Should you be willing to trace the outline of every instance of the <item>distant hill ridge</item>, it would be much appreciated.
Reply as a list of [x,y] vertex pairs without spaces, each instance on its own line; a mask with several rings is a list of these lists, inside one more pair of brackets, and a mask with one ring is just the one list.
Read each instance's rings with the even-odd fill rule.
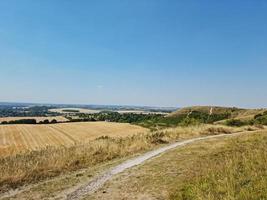
[[184,115],[189,115],[193,112],[198,112],[207,114],[212,115],[229,113],[230,114],[230,118],[234,119],[247,120],[252,119],[255,115],[260,114],[267,110],[267,109],[247,109],[234,107],[230,107],[212,106],[190,106],[192,107],[188,107],[182,108],[174,112],[170,113],[167,117],[173,118],[174,117],[178,117]]

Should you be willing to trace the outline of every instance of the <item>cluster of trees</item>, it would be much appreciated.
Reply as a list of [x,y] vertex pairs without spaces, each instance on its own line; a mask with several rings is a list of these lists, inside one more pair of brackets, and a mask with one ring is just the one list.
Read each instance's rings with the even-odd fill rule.
[[26,107],[28,108],[22,107],[1,107],[0,110],[0,117],[37,117],[50,116],[54,116],[58,115],[57,113],[53,113],[49,111],[50,107],[44,106],[35,106],[31,107]]
[[56,119],[54,119],[50,121],[47,119],[44,120],[39,122],[39,124],[53,124],[58,123]]

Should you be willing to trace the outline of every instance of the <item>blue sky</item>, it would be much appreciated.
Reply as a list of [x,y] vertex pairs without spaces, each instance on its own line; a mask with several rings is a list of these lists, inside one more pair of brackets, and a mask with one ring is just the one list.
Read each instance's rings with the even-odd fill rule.
[[168,106],[213,105],[251,107],[267,107],[267,1],[237,0],[214,1],[200,0],[117,0],[95,1],[79,0],[75,1],[61,0],[0,0],[0,101],[55,103],[110,104]]

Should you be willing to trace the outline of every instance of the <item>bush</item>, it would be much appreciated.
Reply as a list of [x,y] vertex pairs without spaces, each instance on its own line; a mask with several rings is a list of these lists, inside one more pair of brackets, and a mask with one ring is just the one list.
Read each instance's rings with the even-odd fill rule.
[[43,120],[45,121],[40,121],[39,124],[49,124],[49,120],[47,119]]
[[227,120],[226,123],[227,126],[234,126],[239,127],[243,126],[248,125],[248,122],[243,121],[236,119],[230,119],[232,120]]
[[255,115],[254,120],[253,119],[254,124],[256,124],[267,125],[267,114],[262,113],[264,114]]
[[57,123],[57,121],[58,120],[54,119],[50,122],[53,123]]

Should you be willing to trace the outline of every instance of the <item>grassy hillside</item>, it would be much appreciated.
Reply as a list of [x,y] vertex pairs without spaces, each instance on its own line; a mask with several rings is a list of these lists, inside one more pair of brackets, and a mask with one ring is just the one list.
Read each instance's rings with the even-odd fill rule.
[[183,115],[187,115],[194,111],[203,113],[208,114],[221,114],[228,113],[232,115],[236,115],[241,112],[246,111],[246,109],[243,109],[231,107],[223,107],[213,106],[215,107],[207,106],[191,106],[193,107],[188,107],[182,108],[168,115],[168,117],[175,117]]
[[235,199],[244,200],[248,200],[267,199],[267,153],[266,149],[267,141],[267,132],[264,130],[247,134],[242,134],[233,138],[217,139],[201,142],[171,151],[150,161],[143,165],[131,170],[127,171],[105,185],[105,187],[87,199],[115,199],[120,200],[125,199],[129,200],[136,199],[154,199],[187,200],[192,200],[196,199],[201,200],[231,200]]
[[267,109],[247,109],[232,107],[223,107],[213,106],[215,107],[209,106],[195,106],[191,107],[186,107],[178,110],[168,115],[168,117],[177,117],[183,115],[188,115],[193,112],[199,112],[211,115],[229,114],[229,118],[242,119],[250,119],[254,117],[256,115],[262,113],[267,110]]
[[180,109],[168,115],[166,118],[171,119],[181,119],[180,121],[187,118],[188,119],[194,119],[198,121],[198,122],[207,123],[218,123],[222,124],[227,122],[226,121],[230,119],[235,120],[239,120],[243,122],[248,122],[247,124],[251,123],[251,124],[255,123],[250,120],[254,120],[256,116],[260,115],[266,112],[266,109],[246,109],[231,107],[224,107],[198,106],[194,106],[192,107],[188,107]]
[[196,159],[197,163],[191,167],[190,173],[191,177],[180,187],[175,188],[171,193],[170,199],[174,200],[183,199],[208,199],[212,200],[229,199],[251,200],[255,199],[267,199],[267,153],[266,149],[267,141],[266,131],[264,134],[254,134],[243,138],[241,137],[237,139],[228,141],[225,146],[214,150],[214,152],[211,152]]

